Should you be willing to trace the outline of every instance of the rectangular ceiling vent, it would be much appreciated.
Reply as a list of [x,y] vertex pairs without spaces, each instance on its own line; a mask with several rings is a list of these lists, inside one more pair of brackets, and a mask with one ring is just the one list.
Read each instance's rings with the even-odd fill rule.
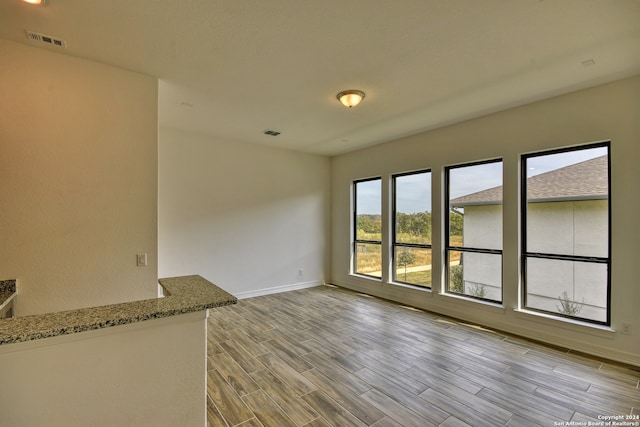
[[281,132],[270,130],[266,130],[263,132],[265,135],[276,136],[280,135]]
[[67,41],[54,37],[39,33],[28,30],[26,30],[27,35],[29,39],[40,42],[45,43],[49,45],[65,48],[67,48]]

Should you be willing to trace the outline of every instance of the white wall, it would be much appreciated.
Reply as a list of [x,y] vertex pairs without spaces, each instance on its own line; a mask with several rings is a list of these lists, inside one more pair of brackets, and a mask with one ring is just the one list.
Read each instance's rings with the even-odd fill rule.
[[586,200],[584,201],[541,203],[529,203],[527,222],[528,229],[527,245],[531,252],[539,252],[606,257],[608,256],[608,200]]
[[161,277],[198,273],[222,288],[241,298],[281,290],[320,284],[328,276],[329,200],[330,163],[328,158],[272,148],[224,141],[170,129],[161,129],[159,149],[159,273]]
[[[637,223],[640,201],[640,144],[640,76],[623,80],[539,102],[332,158],[332,249],[331,253],[332,281],[336,284],[537,339],[633,364],[640,365],[640,311],[637,307],[640,296],[636,268],[640,228]],[[566,321],[558,321],[519,311],[519,157],[522,153],[611,139],[612,273],[612,330],[605,330]],[[433,292],[363,278],[350,275],[350,190],[353,179],[382,175],[387,183],[392,173],[432,167],[433,173]],[[500,306],[479,303],[441,293],[443,259],[443,167],[449,165],[497,157],[504,159],[503,274],[504,303]],[[383,205],[389,206],[390,185],[384,184],[383,189]],[[383,233],[389,233],[389,211],[384,209]],[[632,335],[624,335],[620,332],[622,323],[632,324]],[[388,260],[388,247],[383,247],[383,256]]]
[[[17,315],[33,314],[154,297],[157,292],[157,81],[151,77],[11,42],[0,39],[0,279],[18,279]],[[136,267],[136,252],[148,253],[149,267]]]
[[0,425],[16,427],[49,426],[81,427],[144,426],[206,426],[206,322],[205,311],[193,313],[70,335],[0,346]]

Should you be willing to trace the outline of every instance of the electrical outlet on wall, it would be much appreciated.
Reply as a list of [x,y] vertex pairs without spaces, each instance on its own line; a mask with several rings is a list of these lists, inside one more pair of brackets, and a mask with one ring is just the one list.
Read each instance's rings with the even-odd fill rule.
[[621,326],[621,333],[625,335],[631,335],[632,333],[632,325],[629,323],[622,323]]

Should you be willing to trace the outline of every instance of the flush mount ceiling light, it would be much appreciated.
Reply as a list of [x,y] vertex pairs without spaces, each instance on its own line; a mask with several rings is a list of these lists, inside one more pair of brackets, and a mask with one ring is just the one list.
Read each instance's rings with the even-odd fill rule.
[[35,5],[43,6],[46,5],[47,1],[48,0],[22,0],[23,2]]
[[359,104],[365,96],[365,92],[358,90],[346,90],[337,94],[337,99],[345,106],[349,108],[353,108]]

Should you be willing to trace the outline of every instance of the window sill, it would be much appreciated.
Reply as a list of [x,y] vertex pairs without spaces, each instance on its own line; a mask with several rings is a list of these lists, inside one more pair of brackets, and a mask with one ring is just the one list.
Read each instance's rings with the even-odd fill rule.
[[431,287],[427,287],[405,283],[390,281],[392,282],[387,282],[388,285],[395,286],[400,288],[404,288],[418,291],[432,293],[432,289]]
[[373,276],[369,276],[361,274],[353,273],[349,273],[349,276],[360,279],[371,281],[382,284],[382,278],[380,278]]
[[514,309],[515,315],[519,318],[544,324],[549,326],[558,327],[575,331],[587,333],[595,336],[612,339],[616,331],[612,327],[561,317],[554,316],[549,314],[523,309]]
[[438,294],[440,297],[455,300],[457,305],[459,303],[467,304],[474,307],[486,307],[499,310],[503,312],[505,311],[505,307],[500,303],[492,302],[473,298],[469,298],[459,295],[442,292]]

